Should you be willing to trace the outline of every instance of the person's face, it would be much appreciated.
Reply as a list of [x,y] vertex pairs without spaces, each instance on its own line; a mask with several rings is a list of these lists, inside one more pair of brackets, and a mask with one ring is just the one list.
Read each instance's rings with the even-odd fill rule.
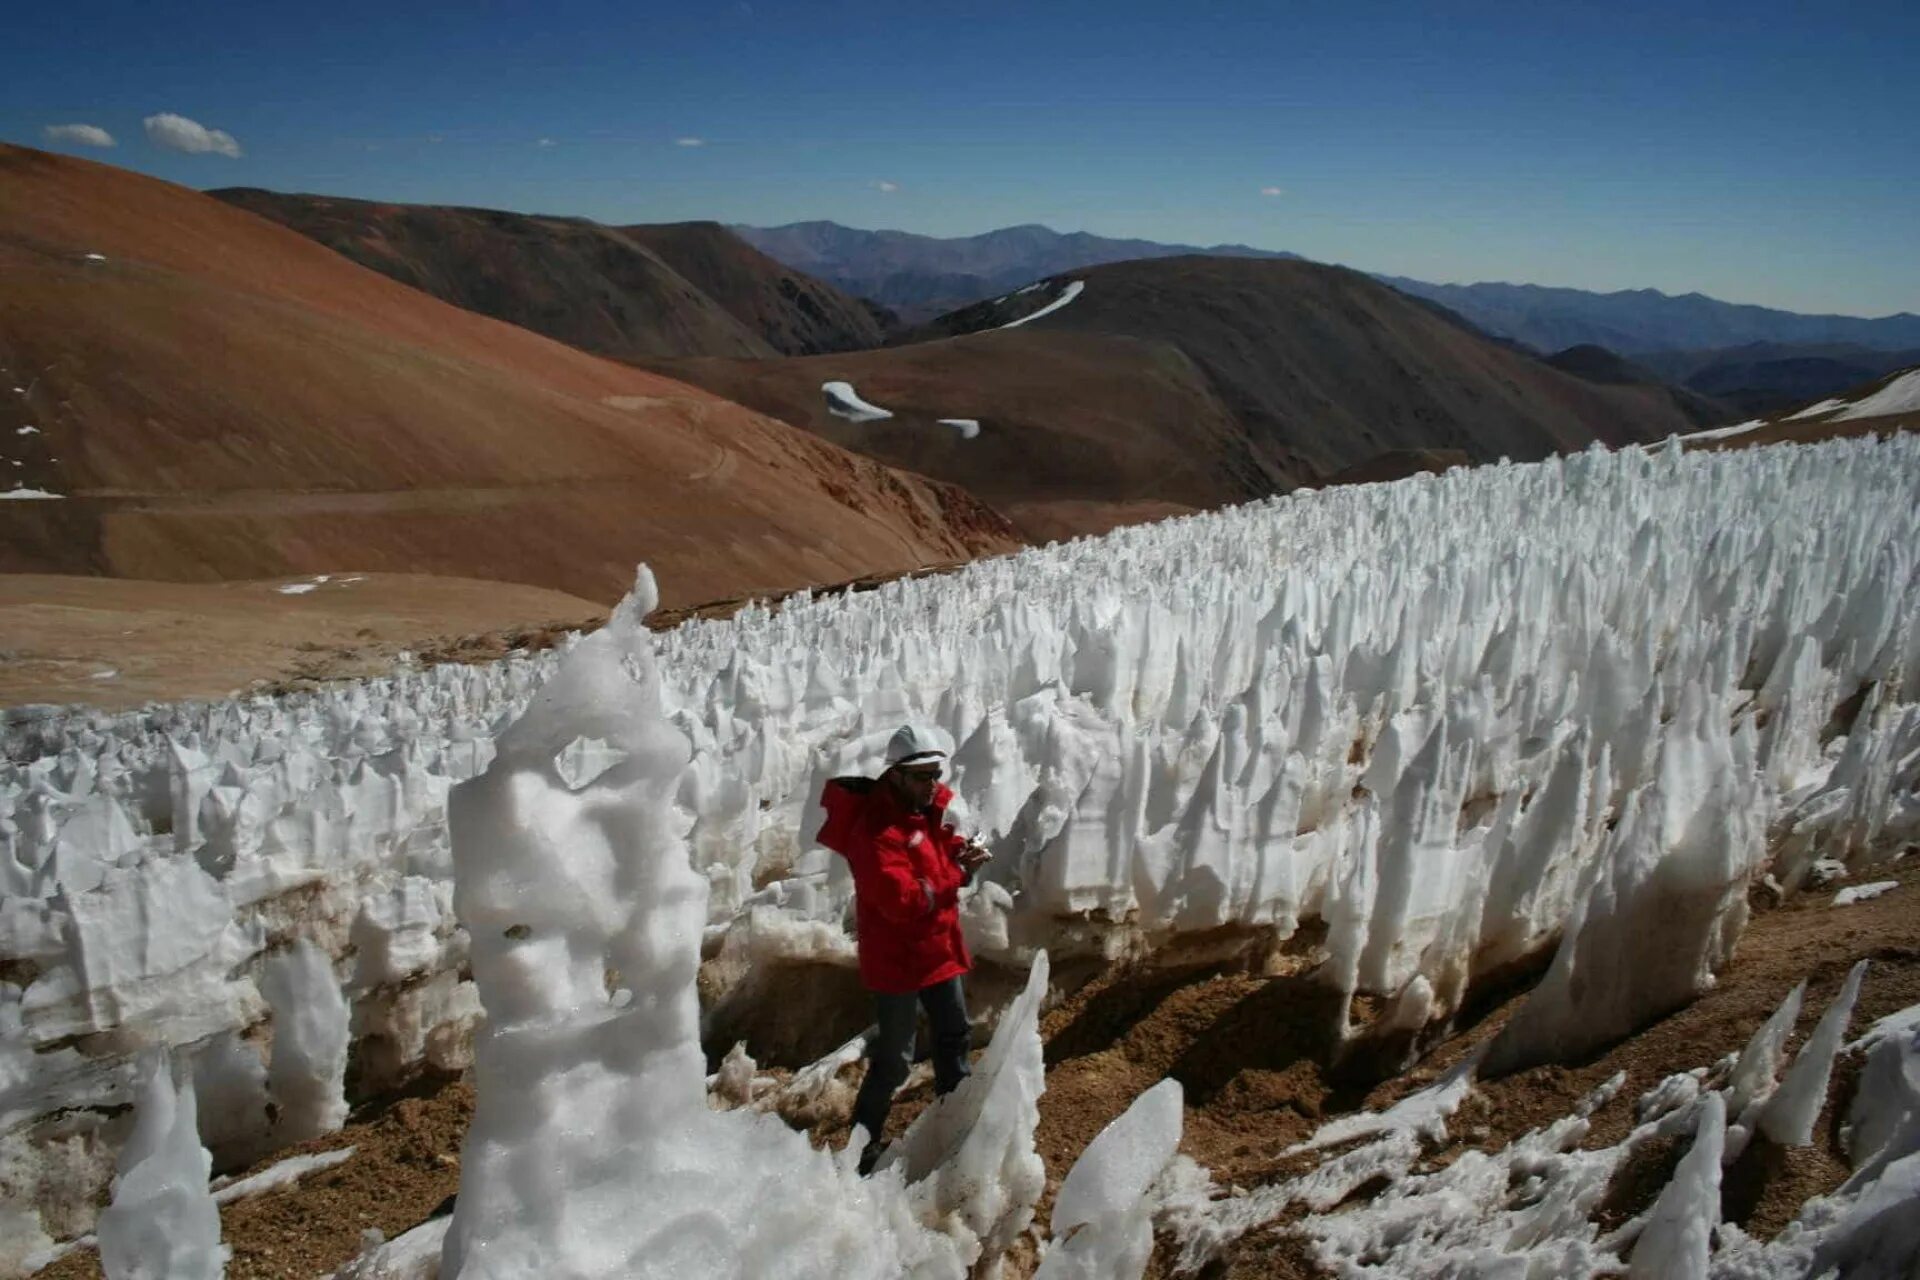
[[890,772],[897,791],[903,801],[913,808],[923,808],[932,803],[935,788],[941,776],[941,767],[936,763],[917,763],[910,765],[898,766]]

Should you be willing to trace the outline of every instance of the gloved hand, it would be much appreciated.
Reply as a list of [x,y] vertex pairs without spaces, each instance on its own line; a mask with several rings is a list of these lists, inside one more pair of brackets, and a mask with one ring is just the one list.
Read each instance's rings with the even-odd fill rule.
[[955,856],[960,867],[970,875],[992,858],[992,854],[983,841],[976,836],[968,839],[962,846]]

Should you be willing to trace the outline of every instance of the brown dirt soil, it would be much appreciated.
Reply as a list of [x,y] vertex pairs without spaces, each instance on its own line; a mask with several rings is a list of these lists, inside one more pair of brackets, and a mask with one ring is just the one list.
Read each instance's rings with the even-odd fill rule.
[[[233,1280],[265,1280],[272,1277],[311,1277],[328,1274],[358,1254],[363,1231],[377,1229],[390,1239],[435,1215],[458,1190],[460,1145],[473,1111],[472,1084],[456,1080],[425,1081],[413,1091],[362,1105],[341,1131],[279,1152],[244,1172],[255,1173],[289,1157],[353,1147],[356,1153],[344,1162],[294,1184],[222,1206],[222,1237],[233,1252],[225,1273]],[[36,1274],[49,1280],[79,1280],[101,1276],[97,1252],[81,1249]]]
[[299,594],[283,594],[278,588],[312,581],[302,578],[257,582],[190,584],[44,575],[0,575],[0,706],[50,702],[119,709],[156,701],[223,697],[246,692],[302,687],[321,680],[389,674],[404,650],[422,662],[487,660],[512,650],[545,648],[570,629],[591,629],[604,621],[604,610],[589,600],[539,588],[466,579],[348,572]]
[[[305,689],[330,681],[391,674],[404,650],[420,664],[485,662],[555,646],[571,631],[591,631],[604,623],[607,611],[589,600],[516,584],[417,575],[343,573],[305,593],[286,595],[278,589],[310,578],[213,584],[0,573],[0,708],[40,702],[118,709],[143,703]],[[953,572],[965,562],[955,561],[862,576],[844,581],[657,609],[644,620],[651,630],[666,630],[692,620],[725,619],[750,604],[776,606],[804,589],[816,596],[871,591],[887,582]]]
[[[1237,965],[1169,971],[1117,967],[1088,982],[1043,1017],[1048,1072],[1037,1140],[1049,1177],[1038,1220],[1045,1222],[1060,1181],[1088,1141],[1148,1087],[1167,1075],[1183,1081],[1187,1103],[1182,1150],[1211,1170],[1218,1185],[1254,1187],[1309,1166],[1312,1158],[1278,1155],[1329,1118],[1363,1107],[1379,1109],[1427,1083],[1502,1027],[1524,995],[1480,1002],[1487,1010],[1436,1047],[1414,1070],[1375,1086],[1348,1078],[1325,1062],[1332,1005],[1325,993],[1300,976],[1265,977]],[[1797,980],[1808,978],[1808,993],[1789,1053],[1796,1051],[1857,959],[1872,960],[1850,1028],[1856,1035],[1873,1020],[1920,1001],[1920,859],[1911,857],[1872,871],[1872,878],[1899,880],[1900,888],[1858,905],[1834,909],[1831,889],[1755,915],[1718,985],[1695,1003],[1582,1061],[1531,1069],[1480,1083],[1448,1126],[1452,1136],[1418,1167],[1440,1168],[1466,1149],[1492,1150],[1571,1111],[1581,1097],[1617,1071],[1627,1071],[1626,1087],[1594,1116],[1589,1148],[1616,1143],[1631,1129],[1634,1100],[1662,1078],[1736,1053]],[[360,1144],[334,1181],[263,1197],[254,1208],[231,1207],[223,1217],[229,1241],[249,1268],[234,1275],[312,1275],[321,1260],[351,1257],[364,1226],[377,1226],[391,1236],[426,1219],[458,1180],[435,1159],[456,1147],[471,1106],[470,1086],[449,1083],[369,1114],[313,1149]],[[1837,1146],[1837,1115],[1851,1095],[1853,1073],[1837,1068],[1811,1149],[1756,1156],[1754,1168],[1729,1172],[1726,1213],[1768,1239],[1812,1196],[1832,1190],[1846,1174]],[[1250,1234],[1201,1274],[1209,1280],[1288,1280],[1319,1275],[1304,1242],[1281,1223]],[[1619,1174],[1600,1218],[1617,1224],[1649,1205],[1686,1147],[1680,1140],[1651,1148]],[[931,1099],[924,1082],[902,1093],[889,1122],[889,1133],[899,1132]],[[839,1143],[847,1131],[844,1120],[814,1126],[814,1141]],[[1169,1276],[1169,1250],[1162,1243],[1147,1274]],[[51,1268],[46,1275],[92,1274]]]

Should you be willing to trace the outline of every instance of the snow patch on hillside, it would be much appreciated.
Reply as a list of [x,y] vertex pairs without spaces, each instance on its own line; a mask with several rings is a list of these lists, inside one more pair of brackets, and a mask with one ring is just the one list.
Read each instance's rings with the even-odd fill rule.
[[1899,887],[1899,881],[1877,881],[1843,888],[1837,892],[1832,902],[1832,906],[1845,906],[1872,899]]
[[1899,375],[1879,390],[1835,414],[1833,420],[1838,421],[1920,412],[1920,368]]
[[892,412],[869,403],[861,398],[849,382],[835,380],[822,383],[822,391],[827,397],[829,413],[856,423],[888,419],[893,416]]
[[1789,416],[1788,420],[1796,420],[1818,416],[1845,406],[1848,402],[1844,400],[1835,398],[1830,398],[1808,406]]
[[1044,306],[1025,316],[998,327],[1004,329],[1022,326],[1059,310],[1078,298],[1085,290],[1085,281],[1072,281],[1067,284],[1061,294]]
[[1708,429],[1683,434],[1679,438],[1686,440],[1700,441],[1727,438],[1751,431],[1766,424],[1764,419],[1755,419],[1733,425]]

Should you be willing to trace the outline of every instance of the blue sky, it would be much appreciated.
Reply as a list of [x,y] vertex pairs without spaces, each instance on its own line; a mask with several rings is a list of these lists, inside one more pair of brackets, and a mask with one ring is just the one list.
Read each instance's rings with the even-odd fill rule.
[[[1651,287],[1795,309],[1869,315],[1920,309],[1920,105],[1909,64],[1920,43],[1920,5],[1614,4],[1280,5],[1185,2],[1078,5],[847,3],[396,4],[304,6],[61,3],[15,12],[0,59],[0,137],[89,156],[198,187],[236,185],[580,215],[629,222],[706,218],[766,225],[811,218],[956,236],[1016,223],[1201,244],[1236,241],[1434,281],[1510,280],[1598,289]],[[142,121],[173,113],[234,140],[191,154],[153,142]],[[111,149],[47,140],[47,125],[94,124],[116,139]]]

